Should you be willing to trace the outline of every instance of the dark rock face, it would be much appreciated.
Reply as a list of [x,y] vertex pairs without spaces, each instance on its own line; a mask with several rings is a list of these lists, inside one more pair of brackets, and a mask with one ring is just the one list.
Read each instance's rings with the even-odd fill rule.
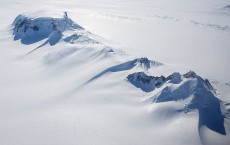
[[64,40],[64,41],[72,44],[77,43],[93,44],[101,44],[99,42],[90,38],[86,36],[75,34],[68,36],[62,40]]
[[64,39],[65,42],[74,43],[75,40],[79,39],[82,35],[72,34],[74,35],[69,36]]
[[130,74],[126,77],[129,82],[138,88],[139,88],[143,91],[148,92],[152,91],[156,88],[159,88],[160,87],[165,83],[166,79],[164,76],[157,77],[151,76],[146,75],[144,72],[138,72],[136,73]]
[[[147,75],[143,72],[135,72],[137,73],[130,74],[126,77],[128,81],[132,83],[132,84],[138,88],[139,88],[144,91],[147,92],[153,91],[155,88],[159,88],[167,82],[169,83],[178,84],[182,81],[181,75],[178,73],[174,73],[166,78],[166,77],[162,75],[163,76],[157,77],[159,76],[149,76]],[[146,89],[144,88],[148,88],[149,89]]]
[[149,59],[145,57],[143,58],[139,58],[134,61],[136,61],[135,65],[138,66],[142,67],[143,69],[147,70],[153,66],[157,66],[155,67],[160,66],[164,64],[155,61],[149,60]]
[[196,78],[197,76],[195,72],[191,71],[190,71],[182,76],[185,78]]
[[144,91],[147,92],[153,91],[155,88],[155,77],[146,75],[144,72],[136,72],[138,73],[134,73],[127,76],[127,80],[131,83],[136,87],[139,88]]
[[165,83],[166,79],[164,76],[159,76],[161,77],[155,77],[156,84],[155,85],[156,87],[160,87]]
[[31,28],[35,31],[39,31],[39,27],[38,26],[34,26]]
[[147,58],[141,58],[137,59],[137,62],[136,63],[143,67],[145,69],[149,69],[151,66],[151,61]]
[[144,84],[149,84],[151,80],[156,79],[152,76],[149,76],[147,75],[143,72],[139,72],[137,73],[136,73],[128,75],[128,77],[127,78],[132,81],[135,80],[136,80],[143,83]]
[[[34,27],[35,26],[31,25],[31,20],[28,18],[21,16],[20,20],[18,17],[16,19],[17,21],[16,20],[15,25],[14,32],[16,29],[16,32],[19,32],[20,28],[22,32],[26,33],[28,29],[30,29]],[[18,20],[17,19],[18,18]]]

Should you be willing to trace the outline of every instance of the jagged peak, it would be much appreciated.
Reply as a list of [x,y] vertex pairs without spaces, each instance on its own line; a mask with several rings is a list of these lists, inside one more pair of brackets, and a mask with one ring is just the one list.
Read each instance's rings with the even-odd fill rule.
[[137,73],[130,74],[126,77],[128,81],[136,87],[141,89],[141,90],[146,92],[150,92],[155,89],[155,83],[156,85],[155,77],[146,75],[144,72],[135,72]]
[[[145,72],[137,72],[130,74],[126,77],[128,81],[132,83],[135,86],[142,89],[142,90],[146,90],[145,89],[140,87],[145,87],[152,88],[152,90],[148,90],[148,92],[160,87],[164,84],[166,83],[175,84],[180,84],[184,79],[184,83],[186,81],[195,81],[194,85],[195,85],[201,90],[203,89],[211,92],[214,94],[215,94],[215,90],[207,79],[204,80],[203,78],[197,75],[196,74],[195,72],[191,71],[189,71],[189,72],[183,75],[182,75],[178,72],[176,72],[166,77],[162,75],[160,77],[156,76],[146,75]],[[187,88],[192,92],[194,91],[193,88]],[[152,81],[150,80],[154,80],[154,83],[150,84],[148,82]],[[149,86],[146,85],[155,85],[150,87]],[[142,85],[143,84],[145,85]]]
[[[226,134],[224,126],[224,117],[222,114],[220,105],[221,107],[220,101],[216,96],[214,89],[207,79],[204,79],[197,75],[195,77],[194,73],[190,72],[185,74],[191,74],[192,77],[187,77],[191,75],[183,75],[186,77],[178,87],[173,84],[168,85],[161,91],[152,97],[153,102],[157,103],[173,101],[186,100],[186,102],[185,107],[177,111],[184,111],[185,113],[189,112],[194,109],[198,109],[199,113],[199,128],[204,125],[208,127],[210,129],[223,135],[227,135]],[[206,113],[210,111],[212,113]]]
[[136,63],[135,61],[135,65],[141,67],[146,70],[147,70],[152,67],[155,66],[155,67],[163,65],[162,63],[156,61],[150,60],[146,57],[143,57],[135,59]]
[[188,78],[196,78],[197,76],[195,72],[193,71],[189,71],[189,72],[183,75],[183,77]]

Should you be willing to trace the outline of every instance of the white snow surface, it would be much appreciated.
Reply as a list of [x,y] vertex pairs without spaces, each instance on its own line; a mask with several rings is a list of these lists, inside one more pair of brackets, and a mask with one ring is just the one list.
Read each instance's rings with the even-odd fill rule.
[[[0,99],[0,145],[137,145],[230,145],[230,75],[228,66],[230,53],[230,21],[229,0],[195,0],[191,1],[181,0],[70,0],[42,0],[38,1],[24,0],[19,1],[13,0],[0,0]],[[25,25],[20,21],[22,27],[17,30],[14,21],[17,16],[23,19],[29,20],[29,25]],[[133,84],[127,78],[130,74],[138,74],[142,77],[146,75],[153,79],[148,83],[148,78],[143,79],[137,75]],[[25,26],[29,27],[24,33]],[[55,23],[56,27],[51,27]]]

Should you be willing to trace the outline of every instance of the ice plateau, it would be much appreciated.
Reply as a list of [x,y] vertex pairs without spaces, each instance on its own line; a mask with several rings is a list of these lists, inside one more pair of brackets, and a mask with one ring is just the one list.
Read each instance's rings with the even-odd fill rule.
[[[9,82],[8,87],[12,84],[11,89],[4,89],[3,94],[10,98],[2,99],[7,103],[11,103],[11,97],[20,95],[8,108],[12,114],[2,114],[7,119],[0,122],[0,127],[15,135],[11,139],[15,138],[18,144],[31,144],[39,136],[38,144],[61,144],[68,142],[67,144],[113,144],[120,145],[131,144],[135,145],[146,144],[152,144],[153,137],[158,145],[172,144],[188,144],[209,145],[210,138],[217,138],[216,142],[224,145],[228,145],[230,132],[230,115],[229,102],[218,97],[218,91],[209,80],[200,76],[193,71],[183,71],[175,67],[144,57],[137,57],[129,55],[122,50],[110,47],[103,43],[98,37],[79,25],[69,18],[67,12],[64,12],[63,17],[59,18],[51,17],[36,17],[24,15],[18,15],[12,24],[11,37],[14,41],[9,43],[16,44],[22,48],[12,55],[13,59],[7,59],[12,61],[12,67],[6,64],[3,73],[7,76],[7,69],[15,73],[18,68],[17,77],[15,75],[4,81]],[[17,118],[15,123],[13,118],[18,116],[22,115],[24,119]],[[160,122],[165,122],[163,126],[155,120],[163,118]],[[4,144],[16,144],[15,142],[9,142],[5,141]],[[187,126],[185,120],[193,120]],[[182,128],[182,132],[177,130],[176,125]],[[31,137],[27,142],[26,135]],[[179,135],[179,133],[184,134],[188,134],[188,136]],[[48,133],[43,134],[48,128]],[[45,138],[50,134],[51,138]],[[6,46],[10,44],[6,41]],[[178,135],[173,135],[178,131]],[[222,142],[222,138],[227,141]],[[9,123],[7,117],[11,120]],[[167,137],[168,141],[163,138]]]

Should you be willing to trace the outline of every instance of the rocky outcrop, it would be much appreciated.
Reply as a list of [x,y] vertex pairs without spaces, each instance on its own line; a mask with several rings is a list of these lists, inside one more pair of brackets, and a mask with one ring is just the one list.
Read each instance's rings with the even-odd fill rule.
[[62,37],[63,36],[63,32],[67,30],[84,30],[82,27],[75,23],[69,18],[68,17],[67,13],[64,13],[64,14],[63,18],[59,18],[43,17],[32,19],[34,18],[27,17],[23,15],[20,15],[16,17],[12,25],[13,26],[13,30],[14,40],[20,40],[24,44],[30,44],[35,43],[44,39],[47,38],[51,40],[51,45],[53,45],[57,43]]
[[[220,134],[224,135],[226,134],[224,126],[224,116],[222,115],[221,108],[221,102],[216,96],[215,90],[207,79],[204,79],[194,73],[194,72],[191,71],[183,75],[183,81],[182,81],[179,86],[175,86],[174,84],[168,85],[161,91],[154,96],[153,98],[153,102],[158,103],[162,102],[175,101],[183,100],[187,99],[190,100],[189,103],[185,104],[185,106],[182,110],[186,112],[188,112],[194,109],[198,109],[199,113],[199,130],[202,126],[206,126],[210,129]],[[168,82],[174,82],[173,78]],[[176,74],[177,78],[180,75]]]
[[92,39],[87,36],[75,34],[68,36],[62,40],[64,40],[64,41],[72,44],[79,43],[84,44],[82,43],[89,44],[101,44],[97,41]]
[[139,72],[131,74],[127,76],[127,80],[136,87],[140,89],[145,92],[152,92],[155,88],[159,88],[163,87],[162,90],[152,97],[153,103],[158,103],[172,101],[188,100],[189,102],[184,105],[186,106],[177,112],[183,111],[186,113],[192,110],[197,109],[199,112],[199,124],[198,128],[200,129],[202,126],[206,126],[210,129],[222,135],[226,135],[224,124],[224,116],[221,111],[221,101],[217,97],[214,89],[209,81],[199,76],[194,72],[190,71],[182,76],[180,73],[174,73],[166,78],[164,76],[158,77],[151,76],[147,75],[143,72]]
[[126,77],[129,82],[138,88],[140,88],[142,91],[149,92],[153,91],[155,88],[159,88],[166,83],[166,82],[175,84],[179,84],[182,80],[180,73],[174,73],[166,78],[166,77],[162,75],[163,76],[157,77],[159,76],[149,76],[144,73],[146,72],[135,72],[137,73],[130,74]]
[[136,72],[138,73],[134,73],[127,76],[127,80],[136,87],[141,89],[142,90],[146,92],[150,92],[154,90],[155,89],[156,81],[155,77],[146,75],[144,72]]
[[155,66],[155,67],[163,65],[162,63],[155,61],[147,59],[149,58],[144,57],[142,58],[138,58],[133,61],[135,61],[135,65],[144,69],[147,70],[153,66]]

